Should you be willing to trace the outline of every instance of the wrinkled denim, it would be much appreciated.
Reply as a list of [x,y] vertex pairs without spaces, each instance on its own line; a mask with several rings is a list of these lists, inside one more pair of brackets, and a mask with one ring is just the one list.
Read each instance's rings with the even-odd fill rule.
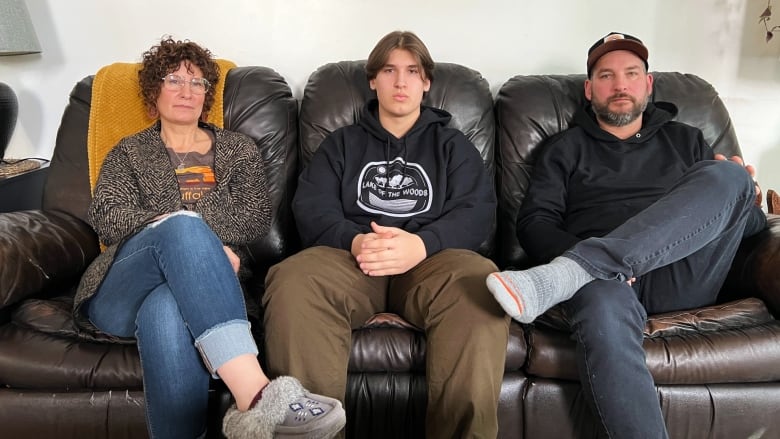
[[[729,161],[704,161],[696,164],[659,200],[604,237],[583,240],[563,254],[577,262],[596,279],[579,290],[563,307],[571,322],[574,339],[577,343],[577,359],[580,379],[595,415],[612,438],[668,438],[653,380],[647,368],[642,341],[647,314],[705,306],[715,303],[742,238],[758,232],[766,226],[765,214],[754,204],[755,192],[754,183],[742,166]],[[625,281],[633,277],[637,281],[631,286]]]
[[97,293],[87,304],[87,314],[96,327],[109,334],[137,339],[143,375],[148,430],[152,438],[191,438],[203,435],[205,431],[210,377],[217,377],[215,371],[227,361],[239,355],[259,352],[250,332],[242,290],[220,240],[200,217],[190,212],[182,212],[167,217],[150,225],[126,241],[117,252],[115,259]]

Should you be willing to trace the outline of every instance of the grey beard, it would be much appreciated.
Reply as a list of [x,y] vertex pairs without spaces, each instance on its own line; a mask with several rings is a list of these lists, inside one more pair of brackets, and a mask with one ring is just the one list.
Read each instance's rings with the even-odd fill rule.
[[599,119],[605,123],[612,126],[619,127],[626,126],[638,118],[645,110],[647,106],[648,100],[645,99],[640,105],[635,107],[632,111],[621,113],[612,112],[608,110],[608,104],[603,106],[592,102],[592,107],[594,112]]

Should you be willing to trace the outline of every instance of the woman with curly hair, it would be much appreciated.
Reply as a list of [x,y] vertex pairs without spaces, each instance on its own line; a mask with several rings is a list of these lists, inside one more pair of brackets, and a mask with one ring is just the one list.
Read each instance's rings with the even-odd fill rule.
[[309,393],[292,376],[268,380],[257,359],[258,350],[250,329],[238,273],[244,273],[242,246],[268,233],[271,210],[261,155],[253,141],[242,134],[226,131],[204,121],[214,102],[219,69],[209,50],[189,41],[176,41],[168,37],[144,53],[139,78],[145,105],[157,123],[120,141],[108,154],[102,166],[87,217],[106,248],[84,273],[73,307],[83,327],[116,336],[136,338],[143,373],[147,426],[151,438],[193,438],[205,436],[210,377],[222,379],[236,401],[223,420],[223,431],[229,438],[272,437],[277,434],[293,437],[332,437],[345,423],[344,410],[337,400]]

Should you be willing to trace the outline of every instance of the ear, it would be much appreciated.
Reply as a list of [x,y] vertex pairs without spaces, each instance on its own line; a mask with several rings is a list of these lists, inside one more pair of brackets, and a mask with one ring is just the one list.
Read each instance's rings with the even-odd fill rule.
[[375,83],[375,79],[371,79],[370,81],[369,79],[369,85],[370,89],[375,91],[376,89]]
[[586,79],[584,83],[584,90],[585,98],[589,101],[591,101],[592,93],[592,84],[590,80],[591,79]]
[[424,85],[423,90],[424,92],[428,92],[429,91],[431,86],[431,82],[430,79],[426,78],[424,81]]
[[648,73],[647,76],[647,92],[648,96],[653,94],[653,87],[654,79],[652,75],[653,74]]

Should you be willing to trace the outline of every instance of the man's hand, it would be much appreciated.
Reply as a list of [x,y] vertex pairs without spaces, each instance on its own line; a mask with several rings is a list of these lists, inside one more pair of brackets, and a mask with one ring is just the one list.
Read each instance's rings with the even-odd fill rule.
[[352,241],[352,252],[361,270],[368,276],[379,276],[392,275],[404,273],[415,266],[427,256],[424,244],[419,236],[394,227],[383,227],[372,221],[371,225],[373,233],[357,235]]
[[226,246],[223,245],[223,249],[227,256],[235,273],[237,274],[239,270],[240,264],[240,259],[233,251],[230,247]]
[[755,178],[756,172],[754,166],[750,165],[745,165],[743,159],[738,156],[733,156],[729,158],[722,154],[715,154],[714,158],[717,160],[729,160],[734,162],[744,167],[753,180],[755,184],[756,194],[755,204],[759,207],[762,205],[763,197],[761,189],[758,183]]

